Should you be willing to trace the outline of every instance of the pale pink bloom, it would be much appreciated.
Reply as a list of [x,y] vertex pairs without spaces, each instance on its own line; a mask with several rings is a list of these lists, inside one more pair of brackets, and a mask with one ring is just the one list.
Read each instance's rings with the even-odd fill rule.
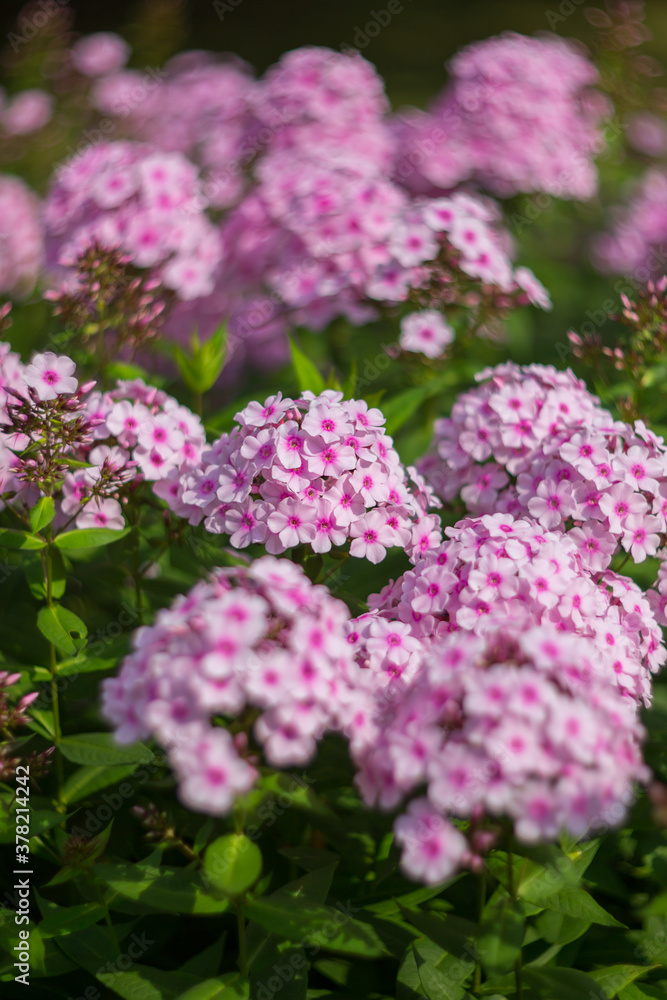
[[434,884],[442,883],[458,869],[467,853],[467,842],[458,829],[441,817],[425,798],[410,803],[407,814],[398,818],[394,825],[396,841],[403,847],[401,866],[406,875],[416,881]]
[[354,451],[351,447],[334,443],[327,443],[323,441],[311,440],[306,442],[304,449],[305,460],[311,473],[321,476],[339,478],[346,472],[354,469],[357,464],[357,460]]
[[338,546],[344,544],[346,533],[343,527],[336,523],[335,517],[328,500],[319,500],[315,505],[316,514],[315,525],[315,536],[311,543],[312,548],[314,552],[323,553],[331,550],[332,545]]
[[28,386],[34,389],[40,400],[46,401],[54,399],[61,394],[72,394],[76,392],[78,385],[77,379],[73,375],[76,367],[74,361],[65,356],[58,356],[51,352],[46,352],[34,356],[30,364],[26,366],[22,377]]
[[531,515],[539,521],[546,529],[555,528],[573,512],[574,508],[571,485],[565,481],[557,482],[552,479],[543,480],[538,486],[534,497],[528,501],[528,509]]
[[379,510],[372,510],[350,526],[350,536],[353,540],[350,547],[350,555],[365,558],[374,564],[382,561],[386,554],[386,548],[392,544],[393,540],[392,534],[386,523],[385,519]]
[[641,516],[649,509],[646,499],[630,485],[617,483],[612,486],[610,490],[602,495],[599,501],[599,507],[609,520],[610,529],[614,532],[620,532],[625,530],[626,522],[631,515]]
[[87,503],[76,519],[76,525],[77,529],[104,528],[114,530],[122,530],[125,526],[121,505],[115,500],[108,498],[94,498]]
[[641,516],[637,515],[630,515],[625,522],[625,529],[622,540],[623,546],[632,556],[633,560],[638,563],[644,561],[646,557],[655,555],[660,544],[660,537],[661,523],[659,519],[652,515]]
[[401,326],[400,345],[404,350],[423,353],[426,357],[433,358],[439,357],[447,346],[454,338],[454,332],[452,328],[436,310],[422,310],[424,311],[409,314],[401,320]]
[[230,544],[236,548],[244,548],[252,543],[265,541],[268,530],[266,523],[263,519],[266,513],[266,505],[260,502],[255,502],[247,498],[241,505],[232,505],[226,513],[226,523],[230,536]]
[[[267,523],[269,530],[277,535],[283,550],[305,542],[312,542],[316,536],[316,527],[317,513],[316,509],[293,499],[286,499],[281,502],[276,509],[267,517]],[[272,551],[268,544],[267,548]]]

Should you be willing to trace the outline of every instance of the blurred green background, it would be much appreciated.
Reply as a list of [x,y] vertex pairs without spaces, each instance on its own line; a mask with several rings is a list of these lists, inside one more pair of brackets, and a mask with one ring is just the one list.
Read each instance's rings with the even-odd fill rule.
[[[239,0],[237,7],[219,0],[220,18],[213,0],[116,0],[112,4],[93,0],[70,0],[68,6],[74,14],[73,29],[83,33],[100,30],[119,30],[127,35],[136,32],[137,23],[144,19],[146,8],[163,7],[162,30],[174,23],[180,48],[203,48],[237,53],[261,72],[287,50],[306,44],[326,45],[335,48],[354,44],[355,33],[387,8],[387,0],[337,0],[327,3],[316,0]],[[402,8],[362,50],[385,79],[389,96],[395,106],[405,103],[424,104],[443,85],[445,61],[463,45],[508,29],[530,34],[551,29],[562,35],[587,39],[592,33],[583,11],[597,4],[572,0],[442,0],[402,0]],[[663,0],[647,0],[647,21],[654,35],[653,50],[658,56],[667,51],[667,3]],[[16,0],[1,0],[0,23],[3,36],[14,29],[15,20],[24,5]]]

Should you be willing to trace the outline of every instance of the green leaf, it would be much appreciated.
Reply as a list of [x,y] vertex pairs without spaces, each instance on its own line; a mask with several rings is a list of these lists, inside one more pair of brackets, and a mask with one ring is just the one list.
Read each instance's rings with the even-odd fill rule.
[[[32,594],[38,601],[45,601],[47,597],[47,590],[44,567],[41,555],[35,552],[27,552],[22,558],[23,569]],[[51,593],[53,598],[58,599],[62,597],[66,588],[66,576],[63,561],[58,551],[54,547],[52,551],[51,564],[52,573],[51,582]]]
[[[51,810],[31,809],[30,814],[30,837],[39,836],[61,823],[63,818],[61,814]],[[16,832],[15,822],[16,818],[13,812],[5,814],[3,810],[0,814],[0,843],[9,843],[15,840]]]
[[193,849],[198,855],[206,846],[215,827],[215,821],[212,816],[208,818],[198,830],[193,841]]
[[82,549],[89,549],[108,545],[123,538],[130,532],[130,528],[115,530],[104,528],[93,528],[89,529],[76,529],[56,536],[53,543],[60,549],[66,551]]
[[229,899],[210,892],[206,889],[201,873],[184,868],[156,867],[140,864],[119,863],[96,865],[93,870],[94,875],[120,896],[139,902],[148,907],[161,911],[199,915],[218,914],[223,912],[229,907]]
[[[249,1000],[249,981],[237,972],[232,972],[218,978],[205,981],[181,994],[176,1000]],[[282,993],[279,999],[282,1000]]]
[[582,936],[591,926],[590,921],[571,917],[559,912],[550,910],[544,910],[535,921],[535,926],[543,939],[552,944],[557,944],[562,947]]
[[46,885],[50,886],[59,885],[88,872],[92,862],[103,854],[108,842],[113,823],[113,818],[105,829],[87,841],[85,860],[64,865]]
[[[306,1000],[308,977],[307,972],[308,964],[305,951],[302,947],[281,940],[277,935],[265,931],[251,923],[248,935],[249,955],[249,984],[251,995],[255,997],[262,995],[262,988],[272,976],[276,976],[276,970],[280,970],[281,976],[280,1000]],[[254,944],[258,937],[260,943]]]
[[640,977],[661,966],[656,965],[648,966],[623,965],[615,965],[603,969],[599,969],[588,974],[598,983],[608,1000],[610,1000]]
[[462,955],[470,952],[476,947],[474,943],[479,935],[481,929],[478,925],[457,916],[449,915],[443,917],[417,910],[413,910],[400,906],[401,912],[404,918],[428,938],[444,950],[455,955]]
[[46,710],[37,709],[31,706],[30,719],[27,724],[27,727],[43,736],[51,742],[55,742],[55,731],[53,713],[51,710]]
[[[248,948],[251,992],[253,996],[259,995],[261,986],[274,972],[274,965],[285,970],[284,982],[281,992],[281,1000],[305,1000],[307,988],[307,962],[304,948],[285,941],[282,935],[266,932],[263,927],[251,921],[248,927]],[[293,907],[324,904],[331,885],[338,858],[327,851],[315,852],[335,858],[324,866],[316,867],[296,880],[282,886],[266,898],[274,904]]]
[[36,533],[40,531],[51,523],[55,516],[55,505],[54,501],[51,497],[45,496],[40,498],[31,510],[29,514],[29,518],[32,531]]
[[[29,934],[29,960],[30,970],[33,975],[43,975],[45,971],[45,948],[39,926],[31,920],[26,924],[19,926],[12,920],[0,925],[0,948],[11,956],[12,963],[18,960],[15,946],[22,943],[19,934],[19,930],[27,930]],[[12,968],[12,979],[18,973],[17,969]]]
[[644,984],[638,985],[635,982],[624,989],[618,994],[619,1000],[665,1000],[665,992],[655,986]]
[[96,657],[87,657],[84,650],[78,656],[61,662],[57,664],[56,673],[60,676],[69,676],[76,677],[81,674],[108,671],[117,667],[120,657],[118,656]]
[[625,926],[600,906],[586,890],[579,888],[573,887],[550,893],[545,897],[532,886],[527,886],[519,893],[522,899],[531,904],[562,913],[568,916],[598,924],[604,926],[621,928]]
[[[160,947],[150,933],[136,931],[123,937],[119,936],[120,948],[115,944],[107,930],[101,927],[93,926],[79,932],[58,939],[59,946],[80,968],[93,975],[111,991],[125,1000],[177,1000],[184,993],[200,986],[200,977],[174,969],[167,971],[142,964],[137,960],[144,956],[159,957]],[[233,992],[228,1000],[235,998]]]
[[132,775],[137,767],[136,763],[121,765],[85,765],[79,768],[68,778],[63,787],[61,798],[65,804],[71,804],[95,793],[106,787],[122,782],[124,778]]
[[522,981],[546,1000],[591,1000],[599,995],[599,986],[592,977],[578,970],[566,968],[548,967],[538,969],[531,967],[525,967],[522,971]]
[[46,887],[50,887],[60,885],[70,881],[78,877],[83,873],[83,869],[75,866],[65,865],[57,871],[55,875],[50,880],[43,885]]
[[204,869],[206,876],[213,887],[231,896],[240,895],[254,884],[260,876],[262,867],[262,855],[256,844],[243,834],[230,834],[214,840],[206,850],[204,857]]
[[244,904],[244,911],[247,917],[281,937],[310,947],[321,948],[344,954],[372,957],[386,956],[388,952],[373,928],[349,916],[345,911],[345,905],[341,909],[325,906],[298,906],[275,903],[265,898],[250,900]]
[[44,548],[46,544],[45,540],[35,536],[25,531],[14,529],[0,529],[0,548],[9,549],[19,549],[36,550]]
[[37,625],[42,635],[60,651],[67,655],[75,654],[82,641],[87,637],[87,626],[74,613],[59,605],[54,605],[40,609],[37,618]]
[[422,385],[404,390],[391,398],[383,401],[382,409],[386,419],[386,433],[390,435],[394,434],[413,416],[426,400],[437,394],[451,382],[451,375],[447,373]]
[[389,917],[400,912],[402,905],[407,911],[420,904],[440,895],[447,886],[452,885],[451,879],[446,882],[435,885],[423,886],[402,895],[375,903],[366,904],[365,909],[379,916]]
[[[426,995],[420,979],[417,964],[417,956],[412,946],[406,951],[398,971],[396,983],[396,994],[397,1000],[415,1000]],[[435,964],[447,954],[435,944],[427,939],[423,938],[418,940],[419,952],[423,959]]]
[[293,848],[289,847],[278,850],[280,854],[295,862],[299,866],[308,872],[312,872],[323,869],[334,869],[340,861],[340,856],[330,851],[318,848],[302,847]]
[[182,971],[195,973],[202,981],[207,979],[217,977],[223,957],[226,934],[222,933],[212,945],[210,945],[201,952],[188,960],[181,967]]
[[[551,845],[534,849],[542,855],[539,862],[524,857],[518,868],[517,877],[517,895],[527,900],[529,892],[532,899],[538,896],[542,899],[562,889],[579,886],[582,877],[595,856],[600,844],[599,840],[592,840],[566,853]],[[489,868],[497,879],[507,888],[507,871],[508,857],[505,852],[497,851],[489,859]],[[519,860],[515,854],[515,863]]]
[[52,911],[47,913],[39,925],[42,938],[59,937],[70,934],[97,923],[105,918],[106,908],[98,903],[92,902],[68,907],[57,907]]
[[187,386],[195,393],[202,394],[210,389],[217,380],[223,370],[227,351],[227,327],[221,326],[208,341],[201,343],[196,333],[191,338],[189,354],[177,345],[173,345],[173,353],[181,375]]
[[491,899],[485,908],[478,941],[478,948],[482,963],[488,975],[492,977],[501,976],[511,971],[521,952],[524,934],[524,919],[520,905],[501,889]]
[[151,750],[143,744],[137,743],[126,745],[117,745],[111,733],[88,733],[64,737],[59,745],[61,751],[66,758],[75,764],[102,765],[141,764],[150,762],[154,756]]
[[461,961],[455,956],[445,954],[440,957],[437,963],[428,957],[428,950],[423,948],[424,942],[414,942],[412,948],[419,982],[428,1000],[461,1000],[468,995],[461,985],[471,972],[474,964],[465,960]]
[[157,387],[162,388],[167,384],[167,377],[159,374],[153,370],[150,372],[143,367],[135,363],[119,361],[110,361],[106,367],[106,373],[110,381],[113,380],[130,380],[139,379],[152,384]]
[[358,367],[356,357],[352,361],[351,368],[342,388],[345,399],[354,399],[357,379]]
[[293,364],[299,388],[302,392],[310,390],[317,396],[327,387],[325,381],[314,364],[296,345],[293,339],[290,336],[290,344]]

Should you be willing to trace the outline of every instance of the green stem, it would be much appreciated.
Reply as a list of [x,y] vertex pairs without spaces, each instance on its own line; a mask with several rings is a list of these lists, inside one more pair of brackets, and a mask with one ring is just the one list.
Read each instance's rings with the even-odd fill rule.
[[119,944],[107,904],[105,902],[100,888],[98,885],[96,888],[98,900],[101,906],[103,906],[105,910],[105,921],[108,927],[112,941],[116,950],[119,951]]
[[239,966],[241,974],[246,978],[248,975],[248,965],[247,950],[246,929],[242,903],[239,899],[236,904],[239,951]]
[[[62,739],[62,733],[60,717],[59,699],[56,675],[57,671],[56,650],[54,644],[49,641],[49,668],[51,675],[50,687],[56,748],[56,773],[58,788],[58,805],[62,804],[62,794],[64,783],[64,769],[62,756],[59,745]],[[45,571],[46,601],[48,607],[53,608],[53,571],[52,548],[52,530],[50,524],[46,530],[47,543],[45,553]]]
[[[478,876],[478,916],[479,922],[481,925],[486,899],[486,871],[484,868]],[[481,985],[482,969],[481,962],[478,958],[475,968],[473,984],[473,992],[479,992]]]
[[180,838],[173,841],[173,846],[177,848],[189,861],[199,860],[198,854],[187,844]]
[[[515,988],[516,996],[517,1000],[522,1000],[523,996],[523,991],[521,974],[522,968],[522,959],[520,953],[514,964]],[[511,848],[507,850],[508,867],[508,886],[511,897],[516,903],[517,899],[514,876],[513,859]]]
[[142,582],[142,570],[140,565],[139,536],[139,531],[140,511],[135,507],[131,517],[132,529],[131,537],[132,541],[133,567],[133,575],[134,581],[136,610],[138,615],[138,625],[143,624],[143,605]]
[[516,895],[514,881],[513,858],[512,852],[508,848],[507,855],[508,879],[508,886],[509,892],[513,900],[516,900]]

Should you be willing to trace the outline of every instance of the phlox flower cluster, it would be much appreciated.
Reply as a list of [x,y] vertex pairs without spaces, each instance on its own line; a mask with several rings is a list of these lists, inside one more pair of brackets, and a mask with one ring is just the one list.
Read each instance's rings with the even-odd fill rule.
[[652,588],[647,591],[647,596],[657,620],[663,627],[667,627],[667,549],[663,549],[658,554],[660,561],[657,578]]
[[519,192],[543,191],[557,197],[587,199],[594,195],[598,186],[594,158],[605,147],[599,127],[601,117],[610,110],[601,94],[591,89],[598,79],[596,67],[572,44],[554,37],[530,38],[512,32],[465,47],[449,62],[450,82],[429,112],[411,112],[397,117],[395,128],[400,150],[396,167],[397,176],[416,191],[449,190],[469,180],[504,198]]
[[618,207],[612,213],[612,225],[610,231],[597,236],[593,244],[593,261],[601,272],[633,275],[642,281],[651,276],[662,276],[667,269],[665,263],[664,246],[667,235],[667,171],[657,166],[646,172],[635,185],[626,204]]
[[[247,355],[267,364],[283,361],[286,327],[300,323],[318,331],[339,315],[358,326],[377,316],[378,310],[408,301],[426,311],[450,304],[464,307],[466,314],[490,316],[529,302],[549,309],[548,294],[528,269],[512,266],[510,237],[502,230],[499,212],[493,202],[455,191],[447,200],[408,190],[393,169],[401,143],[394,133],[382,81],[371,64],[358,55],[310,46],[288,53],[256,81],[242,63],[217,61],[203,53],[184,53],[174,59],[140,102],[130,99],[137,86],[137,71],[120,68],[100,75],[93,89],[94,100],[104,114],[113,113],[136,142],[101,143],[59,169],[46,204],[46,219],[54,257],[70,268],[93,241],[116,245],[136,266],[150,268],[177,296],[164,327],[165,334],[180,340],[196,326],[205,337],[227,319],[230,333],[228,361],[234,369]],[[429,338],[422,323],[419,334],[403,335],[407,350],[441,351],[450,332]],[[215,231],[207,220],[206,208],[227,209]],[[91,45],[99,46],[106,66],[108,38]]]
[[[132,652],[125,660],[117,677],[103,682],[103,709],[121,743],[152,736],[168,751],[183,802],[191,808],[214,814],[228,813],[237,797],[247,792],[257,778],[260,762],[255,746],[260,746],[265,762],[274,767],[306,764],[314,755],[318,741],[327,730],[344,728],[365,697],[355,686],[356,667],[343,631],[348,610],[323,587],[312,585],[298,565],[266,555],[246,568],[222,569],[157,614],[154,624],[136,632]],[[232,723],[229,729],[212,725],[212,718],[221,715]]]
[[659,626],[645,594],[633,581],[608,569],[593,575],[586,566],[573,539],[563,533],[546,530],[534,520],[499,513],[464,519],[445,531],[449,538],[441,546],[432,548],[396,582],[368,602],[373,612],[352,623],[359,660],[375,672],[400,674],[401,656],[394,657],[399,668],[391,666],[391,648],[383,660],[375,645],[370,643],[376,615],[390,623],[381,625],[384,633],[399,633],[390,640],[401,655],[411,635],[427,645],[440,636],[463,631],[481,635],[492,634],[509,621],[515,629],[528,630],[537,624],[548,626],[575,644],[580,636],[590,641],[582,647],[589,652],[573,654],[573,671],[582,683],[609,687],[619,692],[635,705],[651,701],[651,676],[667,659]]
[[0,294],[21,295],[32,289],[40,273],[44,256],[44,240],[38,199],[20,179],[9,175],[0,175]]
[[619,824],[633,798],[632,783],[649,778],[641,756],[640,706],[651,699],[651,676],[667,658],[660,630],[645,594],[630,580],[608,570],[593,574],[586,568],[573,540],[563,533],[544,530],[536,521],[498,513],[464,520],[445,530],[450,539],[429,551],[397,581],[369,600],[370,612],[347,624],[348,639],[375,707],[361,705],[348,730],[352,754],[358,766],[357,782],[366,803],[390,810],[408,804],[393,826],[406,874],[419,881],[438,884],[462,866],[474,867],[502,829],[497,820],[511,819],[516,837],[528,843],[554,839],[565,830],[577,838]]
[[203,450],[198,468],[184,472],[176,469],[155,489],[178,515],[188,518],[193,525],[203,522],[208,532],[229,534],[232,547],[243,548],[254,542],[263,543],[267,551],[276,555],[298,545],[307,544],[318,554],[351,541],[349,554],[378,563],[385,557],[387,548],[399,545],[414,557],[440,541],[439,518],[425,514],[433,502],[430,491],[413,469],[405,470],[385,429],[383,414],[363,401],[345,400],[341,391],[327,390],[317,396],[307,391],[301,399],[283,398],[280,393],[261,402],[252,402],[236,415],[237,427]]
[[98,527],[121,528],[125,525],[121,507],[116,499],[101,499],[96,496],[98,481],[108,467],[132,488],[143,481],[151,482],[154,493],[161,495],[160,486],[174,469],[180,469],[182,474],[197,467],[205,441],[205,431],[198,417],[164,392],[137,379],[131,381],[119,381],[114,389],[104,393],[92,392],[87,401],[87,414],[94,425],[93,442],[85,457],[91,467],[69,473],[63,483],[62,511],[69,517],[76,515],[76,527]]
[[24,366],[17,355],[10,351],[8,343],[0,345],[0,501],[0,509],[4,509],[5,501],[10,499],[15,509],[21,506],[29,509],[42,494],[53,495],[68,470],[68,462],[92,441],[92,427],[85,413],[85,396],[93,383],[80,387],[74,375],[75,365],[70,358],[49,352],[35,356],[30,365]]
[[[367,803],[394,810],[407,797],[425,788],[425,794],[411,800],[394,825],[395,837],[402,850],[401,864],[407,876],[426,883],[440,883],[462,866],[478,866],[480,854],[494,842],[494,818],[511,818],[517,838],[528,843],[554,839],[565,830],[577,838],[619,824],[633,798],[633,783],[649,777],[639,750],[643,733],[632,700],[622,698],[610,686],[590,685],[585,672],[599,654],[595,639],[561,633],[546,623],[523,630],[511,627],[480,634],[458,631],[438,638],[428,650],[416,678],[399,699],[383,701],[372,736],[356,754],[359,770],[357,781]],[[471,820],[465,835],[455,821]]]
[[115,249],[109,249],[95,242],[78,259],[64,288],[46,290],[44,297],[53,303],[53,312],[69,330],[76,330],[84,343],[94,339],[108,341],[113,334],[114,349],[119,353],[128,347],[133,353],[158,336],[173,304],[173,297],[150,272],[133,266],[130,257]]
[[51,747],[41,752],[32,751],[25,759],[20,756],[21,741],[16,730],[30,723],[31,719],[27,709],[39,696],[39,692],[29,692],[18,697],[10,698],[14,693],[9,690],[22,679],[21,673],[10,673],[3,669],[0,673],[0,729],[2,736],[0,743],[0,779],[4,782],[11,780],[16,773],[18,765],[27,764],[31,774],[38,778],[47,773],[50,760],[55,748]]
[[420,311],[409,313],[401,322],[400,346],[403,350],[412,352],[421,353],[430,358],[436,358],[443,354],[446,348],[454,338],[454,331],[450,325],[436,309],[425,309]]
[[375,147],[369,155],[352,140],[347,155],[333,156],[328,145],[290,146],[282,132],[283,142],[257,162],[256,183],[221,228],[230,268],[222,267],[223,282],[230,282],[254,303],[267,295],[273,304],[266,316],[271,319],[284,316],[319,330],[339,314],[357,325],[376,315],[378,306],[391,306],[411,300],[425,307],[440,307],[444,302],[469,308],[482,304],[497,311],[530,302],[549,309],[549,296],[530,270],[512,265],[509,243],[499,224],[499,214],[493,203],[458,192],[450,198],[412,198],[387,176],[386,166],[377,159]]
[[667,529],[667,452],[663,441],[639,421],[632,425],[615,419],[570,371],[561,372],[542,364],[522,367],[509,363],[479,373],[480,386],[458,397],[450,417],[436,421],[432,451],[418,466],[443,500],[451,501],[459,495],[469,511],[478,515],[500,511],[531,516],[544,528],[567,531],[585,563],[594,573],[605,569],[620,545],[637,563],[655,554]]
[[164,286],[185,301],[208,295],[213,291],[215,270],[222,253],[217,230],[207,218],[197,168],[178,152],[159,152],[143,144],[121,141],[91,146],[58,169],[53,179],[44,209],[50,266],[60,265],[71,269],[93,244],[120,250],[136,266],[149,269]]
[[[12,351],[8,343],[0,341],[0,425],[6,424],[8,417],[7,402],[14,402],[13,392],[18,391],[20,387],[25,385],[22,376],[23,366],[19,355]],[[3,494],[17,490],[20,484],[15,474],[16,456],[10,448],[6,435],[0,431],[0,511],[4,509],[5,505],[2,499]]]
[[238,201],[246,185],[246,168],[253,158],[257,145],[253,140],[258,124],[251,111],[255,82],[248,68],[240,60],[218,61],[211,54],[196,51],[181,53],[168,62],[141,101],[134,99],[133,94],[141,90],[144,73],[138,70],[121,68],[101,75],[92,92],[92,102],[101,113],[120,117],[123,127],[132,137],[151,144],[165,152],[178,152],[197,163],[202,171],[205,195],[209,203],[217,208],[227,208]]
[[[315,123],[322,128],[321,136],[343,138],[343,130],[354,131],[370,125],[372,129],[390,109],[382,80],[371,63],[354,51],[340,52],[318,46],[306,46],[287,53],[272,67],[256,85],[253,97],[253,107],[258,120],[270,126],[280,125],[276,138],[279,145],[306,144],[317,130],[303,129]],[[338,155],[349,155],[342,149]]]
[[29,135],[42,129],[51,121],[53,114],[53,97],[44,90],[37,88],[31,88],[19,92],[5,104],[3,100],[4,95],[0,95],[0,130],[5,133],[3,141],[10,142],[11,138]]
[[97,32],[82,37],[74,44],[69,52],[70,61],[75,70],[84,76],[92,78],[102,77],[119,71],[126,63],[130,55],[130,48],[123,38],[114,32]]
[[[153,483],[155,491],[172,469],[188,470],[198,465],[206,434],[198,418],[169,395],[139,380],[118,382],[115,388],[106,392],[94,391],[94,382],[79,387],[75,374],[75,364],[70,358],[47,352],[35,356],[27,366],[4,344],[0,344],[0,494],[11,494],[12,506],[32,506],[48,478],[51,494],[58,500],[55,529],[70,525],[80,528],[122,528],[126,525],[118,496],[145,480]],[[85,467],[71,470],[69,460],[85,463]]]

